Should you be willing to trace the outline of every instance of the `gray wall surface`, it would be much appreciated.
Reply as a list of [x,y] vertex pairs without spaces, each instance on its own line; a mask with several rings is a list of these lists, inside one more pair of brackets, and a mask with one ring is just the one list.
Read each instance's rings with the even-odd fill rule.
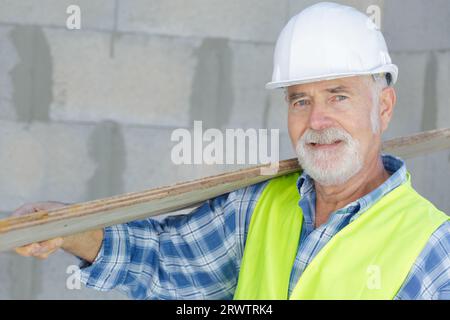
[[[294,156],[287,135],[286,108],[280,91],[266,91],[263,86],[271,78],[273,49],[278,33],[290,17],[316,1],[308,0],[122,0],[0,0],[0,217],[5,217],[23,203],[45,200],[80,202],[132,191],[136,191],[229,170],[233,166],[175,166],[170,160],[170,133],[177,128],[190,128],[195,120],[203,120],[205,126],[219,128],[279,128],[281,133],[281,159]],[[383,30],[394,62],[399,66],[398,103],[386,139],[436,128],[450,127],[450,0],[382,0],[362,1],[340,0],[339,3],[352,5],[363,11],[371,4],[380,5]],[[127,298],[116,292],[99,292],[87,289],[71,290],[66,289],[67,266],[78,263],[76,259],[62,252],[44,261],[18,257],[12,253],[0,253],[0,299],[120,299]],[[416,189],[440,208],[450,214],[450,151],[446,150],[406,161]],[[68,30],[66,9],[71,3],[81,7],[81,30]]]

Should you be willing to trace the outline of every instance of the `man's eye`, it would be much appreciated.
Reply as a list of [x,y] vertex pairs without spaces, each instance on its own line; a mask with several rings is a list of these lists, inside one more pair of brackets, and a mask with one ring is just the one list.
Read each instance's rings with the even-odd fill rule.
[[310,104],[310,101],[308,100],[297,100],[299,101],[295,101],[293,104],[294,107],[302,107]]
[[337,95],[336,97],[335,95],[335,100],[339,102],[340,101],[342,101],[348,99],[348,97],[341,95]]

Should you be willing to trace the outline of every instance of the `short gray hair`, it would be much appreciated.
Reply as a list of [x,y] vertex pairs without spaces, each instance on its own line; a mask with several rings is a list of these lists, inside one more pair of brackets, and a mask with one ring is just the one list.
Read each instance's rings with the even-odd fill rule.
[[380,73],[376,74],[373,74],[371,75],[374,82],[378,84],[381,88],[383,88],[391,86],[392,82],[392,78],[390,74],[391,73]]
[[391,86],[391,77],[389,73],[380,73],[378,74],[372,74],[372,78],[374,82],[373,87],[373,104],[370,117],[372,126],[372,132],[377,133],[380,127],[379,106],[379,99],[381,91],[385,88]]

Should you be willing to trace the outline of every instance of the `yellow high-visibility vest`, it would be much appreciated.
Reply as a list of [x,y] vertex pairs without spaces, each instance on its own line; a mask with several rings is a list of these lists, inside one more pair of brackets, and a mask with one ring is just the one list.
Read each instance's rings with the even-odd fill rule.
[[255,207],[251,219],[234,299],[393,299],[405,280],[414,262],[435,230],[450,218],[421,196],[412,188],[409,172],[407,181],[385,195],[359,217],[342,229],[327,243],[310,263],[300,277],[290,297],[288,297],[289,280],[298,248],[302,225],[302,211],[298,204],[300,197],[296,185],[299,172],[271,180],[264,189]]

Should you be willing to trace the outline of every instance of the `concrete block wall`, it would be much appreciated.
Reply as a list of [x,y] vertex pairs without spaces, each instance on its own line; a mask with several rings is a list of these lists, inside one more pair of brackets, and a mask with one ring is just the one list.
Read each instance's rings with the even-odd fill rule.
[[[5,216],[23,203],[42,200],[77,202],[168,184],[230,170],[234,166],[175,166],[170,160],[171,147],[170,134],[175,128],[191,128],[194,120],[203,120],[204,127],[227,128],[280,128],[281,159],[293,156],[286,130],[286,109],[281,91],[266,91],[263,86],[271,78],[273,49],[278,33],[290,17],[317,0],[195,0],[191,1],[89,0],[0,0],[0,164],[0,217]],[[339,0],[340,3],[352,5],[363,11],[371,4],[381,7],[382,26],[395,63],[399,65],[398,104],[386,138],[450,126],[450,3],[446,0],[363,0]],[[62,252],[44,262],[21,258],[11,253],[0,253],[0,299],[74,298],[79,299],[121,299],[126,297],[114,292],[98,292],[91,290],[68,290],[66,268],[78,261]],[[415,187],[441,209],[450,212],[450,151],[446,150],[407,161]],[[67,6],[77,4],[81,9],[81,30],[66,30]]]

